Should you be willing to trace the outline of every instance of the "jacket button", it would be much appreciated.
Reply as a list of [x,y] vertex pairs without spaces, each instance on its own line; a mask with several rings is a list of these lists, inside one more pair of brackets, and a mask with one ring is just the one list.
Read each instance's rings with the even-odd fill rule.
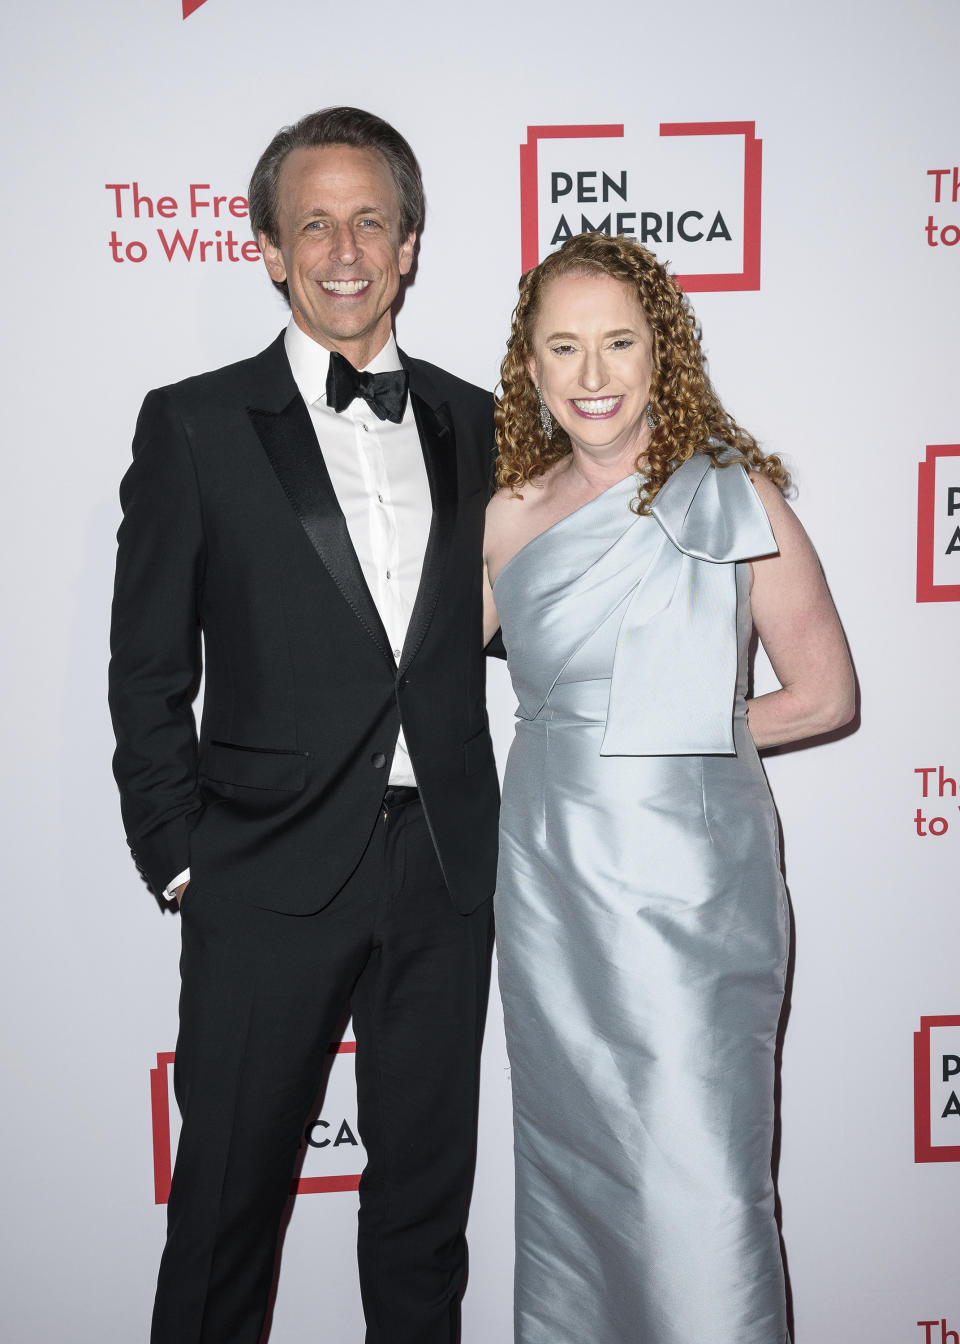
[[371,763],[375,768],[380,769],[384,768],[386,764],[386,757],[383,753],[377,752],[371,756]]

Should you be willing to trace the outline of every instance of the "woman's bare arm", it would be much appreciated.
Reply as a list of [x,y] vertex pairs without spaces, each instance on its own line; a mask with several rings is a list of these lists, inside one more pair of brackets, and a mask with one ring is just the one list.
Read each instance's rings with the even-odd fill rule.
[[780,683],[780,689],[748,700],[748,723],[758,748],[794,741],[838,728],[849,721],[855,710],[853,670],[842,628],[815,552],[803,528],[772,481],[752,472],[750,477],[766,509],[780,553],[752,562],[751,603],[754,623],[765,652]]
[[500,623],[496,609],[492,587],[490,582],[487,564],[484,559],[483,570],[483,646],[487,645],[499,627]]

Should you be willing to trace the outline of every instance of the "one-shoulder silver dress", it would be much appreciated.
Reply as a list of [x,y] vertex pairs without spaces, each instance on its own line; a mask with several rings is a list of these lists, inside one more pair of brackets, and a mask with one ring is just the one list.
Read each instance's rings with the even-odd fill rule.
[[782,1267],[770,1167],[774,1112],[774,1054],[787,955],[787,918],[774,808],[745,717],[746,654],[751,625],[747,560],[776,550],[766,513],[740,464],[717,469],[699,453],[675,471],[644,518],[629,510],[638,480],[623,480],[530,542],[500,572],[494,590],[519,710],[504,783],[496,912],[500,982],[513,1084],[517,1204],[515,1310],[517,1344],[782,1344],[787,1338]]

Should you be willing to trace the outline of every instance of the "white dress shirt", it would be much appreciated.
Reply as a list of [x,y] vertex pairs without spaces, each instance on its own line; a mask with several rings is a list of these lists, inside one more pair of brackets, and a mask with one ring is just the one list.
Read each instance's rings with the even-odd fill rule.
[[[401,424],[379,419],[364,400],[357,398],[341,414],[326,405],[326,392],[329,352],[303,332],[291,318],[285,334],[285,348],[296,385],[306,403],[323,457],[368,587],[390,641],[394,658],[398,663],[419,586],[433,511],[425,464],[409,396]],[[388,780],[389,785],[416,785],[415,776],[401,729]],[[385,346],[364,368],[369,373],[394,371],[402,368],[392,332]],[[174,888],[189,880],[189,868],[172,879],[164,893],[169,898]]]

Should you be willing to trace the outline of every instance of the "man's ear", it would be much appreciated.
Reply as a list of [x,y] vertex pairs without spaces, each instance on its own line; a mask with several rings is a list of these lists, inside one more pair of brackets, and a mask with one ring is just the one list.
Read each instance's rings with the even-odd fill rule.
[[270,240],[262,230],[258,234],[258,243],[267,269],[271,279],[277,283],[283,283],[286,279],[286,270],[281,251],[278,245]]
[[401,275],[407,275],[411,268],[414,256],[417,235],[415,231],[409,233],[400,246],[398,254],[398,267]]

